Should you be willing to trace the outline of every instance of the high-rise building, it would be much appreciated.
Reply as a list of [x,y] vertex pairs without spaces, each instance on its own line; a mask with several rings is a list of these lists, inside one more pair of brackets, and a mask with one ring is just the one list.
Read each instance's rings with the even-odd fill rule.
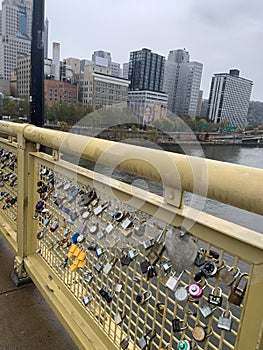
[[222,73],[214,74],[211,82],[208,106],[208,119],[215,123],[225,123],[237,128],[242,129],[248,124],[247,120],[247,116],[252,88],[253,83],[252,81],[239,76],[240,71],[236,69],[232,69],[227,73]]
[[200,62],[190,62],[190,53],[182,49],[170,51],[165,65],[164,82],[164,90],[168,95],[168,110],[180,116],[184,117],[189,116],[193,118],[198,114],[198,102],[203,66]]
[[123,70],[122,68],[123,73],[123,77],[124,79],[128,79],[129,73],[129,62],[125,62],[127,63],[123,63]]
[[46,17],[44,24],[44,58],[48,58],[48,42],[49,26],[49,22],[47,18]]
[[53,43],[53,70],[54,80],[60,80],[60,43],[54,42]]
[[84,72],[76,76],[79,89],[78,97],[80,102],[84,105],[91,105],[95,108],[97,106],[101,106],[105,107],[115,105],[119,105],[123,108],[127,106],[128,93],[128,89],[129,81],[125,79],[112,76],[109,68],[101,66],[88,64],[90,65],[85,65]]
[[0,78],[10,80],[12,71],[17,67],[17,57],[22,56],[27,56],[31,50],[31,34],[32,18],[33,0],[4,0],[2,3],[1,19],[0,50]]
[[110,53],[102,50],[97,50],[99,51],[94,51],[94,53],[92,55],[92,61],[94,65],[105,67],[110,69],[111,71],[111,75],[117,77],[121,77],[121,71],[120,64],[118,63],[112,62],[111,55]]
[[130,82],[129,90],[134,91],[139,90],[143,90],[159,92],[163,92],[163,80],[164,72],[165,58],[159,54],[153,53],[148,48],[143,48],[142,50],[136,51],[130,53],[129,68],[129,73],[128,77]]

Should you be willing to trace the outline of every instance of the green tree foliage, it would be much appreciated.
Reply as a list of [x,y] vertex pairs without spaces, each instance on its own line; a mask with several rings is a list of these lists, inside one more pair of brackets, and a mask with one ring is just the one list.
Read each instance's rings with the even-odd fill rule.
[[248,113],[248,117],[247,118],[250,125],[254,126],[258,126],[263,125],[263,102],[257,101],[250,101]]

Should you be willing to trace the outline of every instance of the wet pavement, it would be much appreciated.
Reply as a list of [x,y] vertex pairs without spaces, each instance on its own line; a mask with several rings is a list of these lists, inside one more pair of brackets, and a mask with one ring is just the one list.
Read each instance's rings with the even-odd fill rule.
[[16,287],[10,277],[13,267],[14,255],[6,243],[1,235],[0,236],[0,330],[0,350],[47,350],[51,349],[62,350],[76,350],[78,349],[55,315],[37,289],[32,283],[21,287]]

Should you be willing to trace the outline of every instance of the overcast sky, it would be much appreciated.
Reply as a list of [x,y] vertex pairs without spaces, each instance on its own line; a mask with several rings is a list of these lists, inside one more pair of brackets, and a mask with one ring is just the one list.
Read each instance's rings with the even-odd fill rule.
[[227,72],[232,68],[239,69],[243,78],[251,79],[254,83],[251,99],[263,101],[263,0],[135,0],[102,0],[98,1],[78,0],[45,0],[46,15],[49,20],[49,57],[52,57],[51,44],[55,41],[61,44],[61,59],[71,57],[90,59],[93,52],[97,50],[104,50],[111,53],[113,61],[121,64],[128,62],[130,51],[139,50],[145,47],[150,49],[154,52],[167,57],[170,50],[184,48],[189,51],[191,61],[197,61],[203,63],[203,73],[201,87],[204,91],[204,98],[208,97],[211,79],[213,73]]

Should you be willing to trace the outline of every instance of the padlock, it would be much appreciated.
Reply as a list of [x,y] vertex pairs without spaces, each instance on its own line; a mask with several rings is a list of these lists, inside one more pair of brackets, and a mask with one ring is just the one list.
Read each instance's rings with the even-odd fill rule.
[[124,212],[120,211],[117,211],[117,212],[113,214],[113,219],[114,217],[115,221],[120,222],[123,220],[125,215]]
[[191,297],[196,298],[200,298],[202,296],[203,292],[204,286],[203,286],[199,283],[198,282],[194,282],[194,283],[189,284],[188,289],[188,291]]
[[218,328],[223,329],[227,331],[229,331],[231,330],[232,322],[232,315],[231,311],[228,311],[229,317],[227,317],[225,316],[226,312],[227,311],[223,311],[222,315],[219,317],[218,324]]
[[129,337],[125,337],[125,338],[121,340],[120,345],[120,347],[122,350],[126,350],[128,347],[131,340],[131,338]]
[[202,271],[205,275],[207,277],[211,277],[215,276],[216,272],[217,274],[217,268],[218,270],[216,263],[214,261],[210,260],[211,261],[207,261],[202,267]]
[[206,261],[206,259],[205,252],[203,248],[200,248],[195,259],[194,264],[195,266],[200,267],[204,265]]
[[122,267],[123,266],[128,266],[130,264],[131,260],[130,255],[128,253],[124,253],[120,259]]
[[119,311],[115,316],[114,318],[115,322],[117,325],[121,324],[121,323],[124,319],[126,316],[127,315],[123,312],[120,313]]
[[136,296],[135,300],[137,304],[141,306],[142,305],[146,303],[152,296],[152,292],[150,290],[148,297],[147,295],[147,291],[145,291],[141,293],[136,295]]
[[122,291],[123,285],[121,283],[117,283],[116,285],[115,283],[114,290],[115,293],[120,293]]
[[149,249],[150,248],[154,245],[154,243],[153,239],[150,239],[143,242],[143,243],[145,250]]
[[158,314],[162,317],[163,317],[165,308],[165,304],[160,302],[159,301],[156,305],[156,307]]
[[101,263],[97,262],[96,264],[95,262],[94,268],[97,273],[100,273],[102,269],[103,265]]
[[58,221],[56,220],[53,222],[52,223],[50,227],[50,231],[52,232],[55,232],[59,225]]
[[94,209],[93,211],[96,216],[102,213],[109,205],[109,203],[107,202],[104,203],[95,208]]
[[188,299],[188,295],[187,286],[185,287],[181,287],[177,288],[174,294],[176,300],[181,301],[186,301]]
[[236,304],[234,305],[240,306],[243,300],[246,291],[247,285],[247,281],[243,290],[239,288],[239,285],[241,281],[245,276],[250,276],[246,273],[242,273],[237,279],[232,287],[232,289],[228,298],[229,303]]
[[199,309],[204,318],[206,318],[211,315],[216,308],[217,307],[211,308],[210,306],[207,302],[203,302],[199,307]]
[[214,294],[214,292],[215,288],[213,288],[211,293],[209,294],[208,299],[208,303],[218,306],[221,306],[222,304],[222,290],[219,286],[218,288],[217,286],[218,294]]
[[[236,279],[240,274],[240,269],[238,267],[234,268],[234,267],[230,267],[229,269],[224,268],[222,272],[220,274],[220,278],[225,285],[230,286],[233,284]],[[234,269],[236,270],[236,273],[234,273]]]
[[151,330],[150,330],[145,334],[138,340],[138,344],[141,349],[143,350],[147,349],[147,348],[150,344],[153,339],[156,335],[156,332]]
[[111,223],[110,224],[109,223],[105,229],[106,233],[109,234],[113,231],[114,227]]
[[147,258],[149,261],[150,265],[156,265],[156,264],[160,259],[165,249],[165,247],[164,243],[161,243],[161,241],[165,231],[163,230],[156,240],[151,248],[150,252],[148,253]]
[[121,226],[123,229],[127,229],[131,227],[133,222],[132,218],[128,216],[128,218],[127,216],[121,224]]
[[93,225],[90,227],[89,232],[93,235],[97,233],[98,229],[99,229],[98,224],[94,224],[96,225]]
[[172,320],[172,328],[174,333],[180,332],[186,329],[187,329],[188,325],[187,323],[186,326],[181,326],[181,324],[184,320],[177,318],[176,318]]
[[141,262],[140,265],[141,270],[142,274],[144,274],[148,272],[148,269],[150,265],[148,261],[149,260],[145,260]]
[[84,273],[84,281],[88,282],[89,283],[92,281],[93,277],[92,273],[87,271]]
[[207,333],[207,327],[203,327],[200,325],[196,325],[192,330],[192,335],[195,341],[200,342],[204,341],[206,338],[210,336],[213,332],[212,328],[211,328],[209,333]]
[[176,292],[175,291],[180,280],[184,272],[184,271],[180,273],[178,277],[175,277],[175,273],[172,274],[168,279],[166,283],[166,287],[170,289],[172,292]]
[[107,275],[109,274],[112,269],[116,264],[118,260],[118,258],[116,257],[114,257],[111,262],[106,263],[103,269],[103,272]]
[[104,252],[103,248],[98,247],[96,250],[96,255],[98,258],[104,254]]
[[148,268],[147,273],[147,281],[151,280],[149,279],[154,277],[157,276],[157,272],[155,266],[151,266],[151,264]]
[[87,295],[83,297],[82,301],[85,306],[86,306],[92,301],[93,297],[88,295]]
[[180,340],[177,345],[177,350],[192,350],[197,349],[198,346],[196,342],[192,340],[192,341],[189,342],[188,340]]
[[139,254],[140,253],[136,252],[136,250],[130,250],[129,249],[128,254],[131,260],[134,260]]

